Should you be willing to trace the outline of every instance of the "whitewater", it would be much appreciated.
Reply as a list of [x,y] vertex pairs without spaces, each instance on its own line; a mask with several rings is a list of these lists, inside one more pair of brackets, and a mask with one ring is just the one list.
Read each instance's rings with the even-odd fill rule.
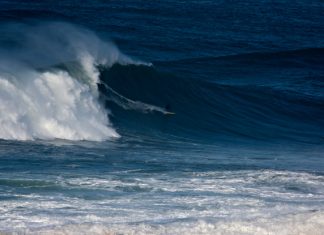
[[[109,121],[108,115],[109,111],[100,105],[97,87],[99,80],[98,65],[109,67],[115,63],[124,64],[142,64],[133,60],[122,54],[112,43],[102,41],[90,31],[65,23],[50,23],[40,25],[27,26],[7,25],[6,27],[17,28],[15,33],[26,39],[23,46],[8,57],[1,58],[0,83],[0,105],[0,138],[16,140],[51,139],[84,140],[100,141],[120,137]],[[79,65],[76,78],[72,76],[68,71],[53,67],[72,61]],[[2,52],[2,55],[6,55],[10,52]],[[33,38],[36,33],[38,38]]]

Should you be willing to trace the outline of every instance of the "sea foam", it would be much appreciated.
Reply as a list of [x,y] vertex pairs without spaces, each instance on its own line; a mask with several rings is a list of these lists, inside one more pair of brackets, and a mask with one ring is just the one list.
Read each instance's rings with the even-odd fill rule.
[[23,234],[49,234],[53,235],[70,234],[88,234],[105,235],[109,234],[113,235],[118,234],[136,234],[140,235],[149,234],[163,235],[170,234],[203,234],[207,235],[238,234],[252,235],[256,234],[265,235],[289,235],[294,234],[317,235],[321,235],[324,228],[323,220],[324,216],[323,212],[309,212],[309,213],[290,215],[285,217],[266,219],[261,218],[254,221],[224,221],[216,223],[210,223],[205,221],[201,221],[188,223],[183,222],[166,225],[159,225],[153,226],[144,224],[126,225],[115,225],[107,226],[100,224],[74,224],[63,226],[47,228],[35,230],[23,230]]

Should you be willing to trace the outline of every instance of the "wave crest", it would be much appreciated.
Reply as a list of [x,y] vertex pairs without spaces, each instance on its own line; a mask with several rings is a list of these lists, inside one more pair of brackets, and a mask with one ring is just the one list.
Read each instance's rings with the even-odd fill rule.
[[[133,60],[120,52],[114,44],[100,40],[95,34],[88,30],[66,23],[48,23],[40,25],[20,25],[0,26],[3,30],[8,29],[8,39],[11,43],[11,47],[0,46],[0,139],[26,140],[41,139],[54,139],[83,140],[100,141],[120,136],[111,125],[108,117],[109,111],[103,107],[99,101],[98,87],[99,77],[97,67],[100,63],[109,67],[115,63],[126,64],[136,64],[141,62]],[[77,65],[76,73],[67,71],[69,60]]]

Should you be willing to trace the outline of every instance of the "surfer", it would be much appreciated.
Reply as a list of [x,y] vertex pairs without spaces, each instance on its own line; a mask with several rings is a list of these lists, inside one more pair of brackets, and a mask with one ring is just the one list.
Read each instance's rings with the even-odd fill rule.
[[165,106],[165,113],[166,115],[170,115],[175,114],[175,113],[171,111],[171,106],[168,102]]
[[167,112],[171,112],[171,105],[169,103],[165,105],[165,109]]

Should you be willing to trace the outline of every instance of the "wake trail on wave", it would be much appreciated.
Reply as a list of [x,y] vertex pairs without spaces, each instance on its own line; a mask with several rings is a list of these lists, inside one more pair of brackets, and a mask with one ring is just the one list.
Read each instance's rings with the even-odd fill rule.
[[101,94],[104,98],[107,101],[111,101],[115,103],[121,107],[126,110],[132,110],[139,111],[145,113],[154,112],[158,112],[166,115],[169,114],[173,114],[164,108],[157,106],[149,104],[139,101],[135,101],[125,97],[117,92],[105,83],[101,81],[99,84],[103,85],[108,92],[104,94]]

